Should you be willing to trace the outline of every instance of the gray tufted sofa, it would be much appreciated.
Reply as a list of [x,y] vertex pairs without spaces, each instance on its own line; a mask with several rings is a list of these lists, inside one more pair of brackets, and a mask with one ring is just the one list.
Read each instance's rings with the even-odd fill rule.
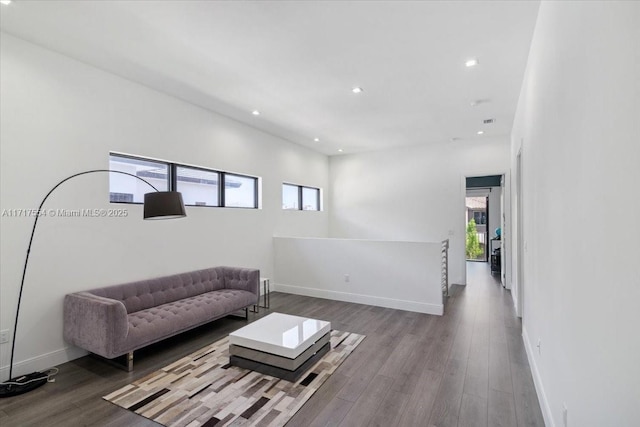
[[126,369],[131,370],[133,366],[133,351],[248,307],[258,303],[260,270],[228,267],[213,268],[101,288],[66,295],[64,301],[64,338],[67,342],[108,359],[126,355]]

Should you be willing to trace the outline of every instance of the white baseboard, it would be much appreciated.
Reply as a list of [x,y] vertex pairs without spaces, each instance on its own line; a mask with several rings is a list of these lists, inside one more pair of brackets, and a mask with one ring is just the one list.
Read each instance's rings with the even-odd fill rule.
[[547,427],[555,427],[555,425],[549,403],[545,392],[537,365],[533,355],[534,355],[532,347],[526,330],[523,325],[522,333],[525,349],[531,370],[535,388],[541,407],[542,414]]
[[435,315],[443,315],[443,305],[402,300],[358,294],[348,293],[314,288],[310,288],[281,284],[272,283],[272,290],[287,293],[314,297],[342,301],[383,307]]
[[[37,371],[42,371],[54,366],[59,365],[86,355],[89,352],[76,347],[67,347],[40,355],[22,361],[14,362],[12,377]],[[9,366],[8,365],[0,367],[0,377],[3,382],[9,379]]]

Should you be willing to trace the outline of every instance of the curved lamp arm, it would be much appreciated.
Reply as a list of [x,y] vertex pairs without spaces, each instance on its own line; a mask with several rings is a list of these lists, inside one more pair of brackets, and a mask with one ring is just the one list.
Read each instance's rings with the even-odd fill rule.
[[[149,185],[157,193],[151,193],[145,194],[145,219],[166,217],[164,218],[177,218],[186,216],[181,194],[177,192],[161,192],[154,186],[139,176],[129,173],[115,170],[103,169],[95,169],[74,174],[58,182],[45,196],[42,200],[37,210],[30,238],[25,260],[20,287],[12,340],[11,355],[9,369],[9,381],[11,381],[16,337],[21,301],[30,252],[36,228],[42,207],[50,195],[62,184],[78,176],[95,173],[117,173],[133,177]],[[152,213],[147,213],[147,204],[152,204],[154,209]]]

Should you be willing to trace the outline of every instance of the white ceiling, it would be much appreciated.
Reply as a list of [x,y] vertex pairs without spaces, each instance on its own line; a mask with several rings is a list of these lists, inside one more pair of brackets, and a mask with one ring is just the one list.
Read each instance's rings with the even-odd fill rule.
[[[0,8],[2,30],[206,108],[329,155],[335,155],[340,147],[347,153],[420,144],[443,143],[456,137],[461,141],[506,136],[510,132],[524,72],[539,2],[515,1],[340,1],[263,1],[247,2],[207,1],[16,1]],[[466,68],[464,61],[475,56],[481,61],[476,68]],[[357,96],[351,90],[356,85],[365,89]],[[475,107],[469,105],[474,99],[487,101]],[[482,125],[485,118],[495,118],[495,124]],[[250,114],[255,108],[261,112],[260,117]]]

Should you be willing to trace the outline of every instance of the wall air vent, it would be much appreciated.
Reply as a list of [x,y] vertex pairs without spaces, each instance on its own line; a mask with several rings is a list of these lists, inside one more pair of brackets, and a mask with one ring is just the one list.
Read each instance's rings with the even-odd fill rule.
[[483,123],[486,124],[490,124],[494,123],[495,120],[492,118],[488,119],[483,120]]

